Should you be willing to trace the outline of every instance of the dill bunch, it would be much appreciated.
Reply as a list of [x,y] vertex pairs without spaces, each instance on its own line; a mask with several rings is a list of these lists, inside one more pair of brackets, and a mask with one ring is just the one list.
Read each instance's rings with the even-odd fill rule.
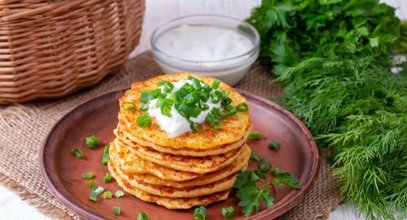
[[341,190],[348,200],[355,203],[368,219],[396,219],[396,210],[406,215],[407,199],[407,81],[406,73],[392,74],[384,68],[375,64],[375,57],[370,57],[354,57],[350,59],[330,59],[315,57],[300,62],[297,66],[288,68],[277,80],[282,82],[286,90],[284,100],[285,106],[301,117],[319,141],[320,146],[331,145],[334,150],[334,161],[338,167],[334,174],[341,181]]

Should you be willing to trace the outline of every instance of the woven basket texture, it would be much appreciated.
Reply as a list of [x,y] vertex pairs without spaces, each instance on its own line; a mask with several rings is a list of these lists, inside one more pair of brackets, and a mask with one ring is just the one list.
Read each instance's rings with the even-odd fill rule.
[[119,66],[127,59],[128,55],[138,43],[141,34],[144,10],[144,0],[0,0],[0,104],[27,102],[35,99],[56,98],[64,96],[80,89],[94,85],[107,75]]

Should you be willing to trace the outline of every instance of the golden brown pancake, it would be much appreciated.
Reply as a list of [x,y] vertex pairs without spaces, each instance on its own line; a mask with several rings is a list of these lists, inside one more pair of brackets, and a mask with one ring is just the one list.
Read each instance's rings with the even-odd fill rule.
[[114,162],[119,164],[122,168],[124,170],[129,173],[142,174],[150,174],[158,177],[164,180],[175,181],[185,181],[190,180],[196,178],[200,176],[200,174],[193,173],[189,172],[185,172],[167,168],[151,162],[143,160],[135,155],[129,154],[127,150],[118,146],[113,142],[110,145],[110,150],[109,152],[110,160],[114,160]]
[[198,197],[182,198],[171,198],[158,196],[147,193],[134,187],[130,184],[123,178],[118,175],[115,169],[111,166],[109,160],[109,171],[118,184],[120,186],[127,192],[146,202],[153,202],[163,206],[169,209],[187,209],[191,208],[195,206],[205,206],[215,202],[225,200],[228,196],[231,190],[227,190],[222,192],[218,192],[210,195]]
[[[196,197],[203,196],[231,189],[235,181],[237,174],[233,174],[216,182],[205,185],[189,187],[179,188],[175,188],[171,187],[154,185],[146,183],[141,180],[141,181],[132,178],[124,172],[119,168],[114,165],[114,163],[110,163],[108,166],[115,170],[116,174],[120,176],[121,179],[126,181],[133,187],[143,191],[150,194],[164,197],[175,198],[183,198]],[[136,173],[132,176],[137,175]]]
[[158,177],[149,174],[145,174],[129,175],[130,179],[135,179],[139,181],[143,181],[146,183],[155,185],[166,186],[177,188],[180,188],[203,185],[215,182],[241,170],[247,170],[247,162],[250,157],[251,153],[250,147],[246,146],[245,145],[244,149],[236,160],[230,165],[220,170],[214,172],[208,173],[191,180],[185,181],[174,181],[164,180]]
[[[189,132],[174,138],[169,137],[165,131],[161,130],[155,121],[151,126],[140,128],[133,120],[145,112],[138,109],[134,112],[128,111],[120,111],[118,118],[125,121],[131,135],[143,140],[147,140],[152,143],[160,146],[172,148],[211,149],[238,141],[245,135],[246,130],[250,123],[249,112],[239,112],[221,121],[222,127],[218,130],[213,129],[209,124],[205,123],[201,124],[197,132]],[[175,82],[183,79],[187,79],[190,74],[210,85],[216,79],[203,77],[189,73],[177,73],[174,74],[158,76],[143,82],[137,82],[133,84],[131,89],[127,91],[124,96],[120,99],[120,103],[127,102],[133,102],[137,107],[140,106],[140,95],[142,91],[156,89],[158,81],[165,80]],[[219,88],[229,92],[229,96],[232,100],[232,105],[235,106],[241,103],[247,103],[246,99],[237,92],[231,87],[221,82]]]
[[192,157],[161,153],[151,148],[138,145],[137,143],[134,143],[125,138],[118,135],[118,138],[116,138],[116,144],[126,148],[130,154],[135,155],[144,160],[152,162],[160,165],[166,167],[181,171],[197,173],[202,174],[215,171],[227,166],[233,162],[238,156],[241,149],[236,149],[226,153],[222,154],[204,157]]
[[118,128],[114,130],[114,134],[117,136],[119,131],[119,134],[127,138],[133,142],[140,144],[141,146],[145,146],[150,147],[157,151],[164,153],[184,156],[188,156],[199,157],[215,155],[222,154],[228,152],[241,146],[246,142],[248,134],[252,131],[252,125],[250,124],[246,131],[245,135],[239,140],[233,143],[222,145],[216,148],[203,150],[198,149],[182,148],[170,148],[157,145],[146,140],[140,139],[136,137],[131,135],[131,132],[127,128],[123,121],[119,121]]

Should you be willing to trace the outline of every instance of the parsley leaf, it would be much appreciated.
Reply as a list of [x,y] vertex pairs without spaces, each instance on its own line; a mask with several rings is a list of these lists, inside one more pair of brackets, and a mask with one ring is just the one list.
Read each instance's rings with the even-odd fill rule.
[[253,184],[248,184],[250,185],[246,185],[242,188],[240,188],[236,194],[236,196],[240,199],[239,206],[243,207],[243,212],[245,216],[249,216],[254,212],[258,212],[259,210],[260,205],[261,201],[264,202],[267,207],[270,207],[273,203],[273,199],[270,195],[270,190],[266,188],[262,189],[260,189],[257,185]]
[[295,189],[300,189],[300,187],[298,179],[291,174],[287,172],[283,172],[280,170],[276,168],[271,170],[271,173],[274,177],[270,184],[279,185],[285,184]]

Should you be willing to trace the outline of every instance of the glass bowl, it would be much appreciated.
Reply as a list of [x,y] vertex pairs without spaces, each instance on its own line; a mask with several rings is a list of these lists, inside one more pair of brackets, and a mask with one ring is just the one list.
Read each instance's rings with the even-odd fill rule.
[[[152,53],[155,60],[160,66],[165,73],[186,72],[194,72],[205,76],[217,78],[222,81],[230,85],[233,85],[243,78],[257,58],[259,53],[259,34],[253,26],[243,21],[229,17],[214,15],[194,15],[190,16],[180,17],[170,21],[166,24],[162,25],[155,29],[150,38],[151,48]],[[226,59],[212,60],[209,61],[205,60],[200,61],[183,59],[171,55],[157,47],[157,39],[168,31],[184,25],[215,27],[229,29],[233,30],[249,39],[252,43],[252,48],[245,52]]]

